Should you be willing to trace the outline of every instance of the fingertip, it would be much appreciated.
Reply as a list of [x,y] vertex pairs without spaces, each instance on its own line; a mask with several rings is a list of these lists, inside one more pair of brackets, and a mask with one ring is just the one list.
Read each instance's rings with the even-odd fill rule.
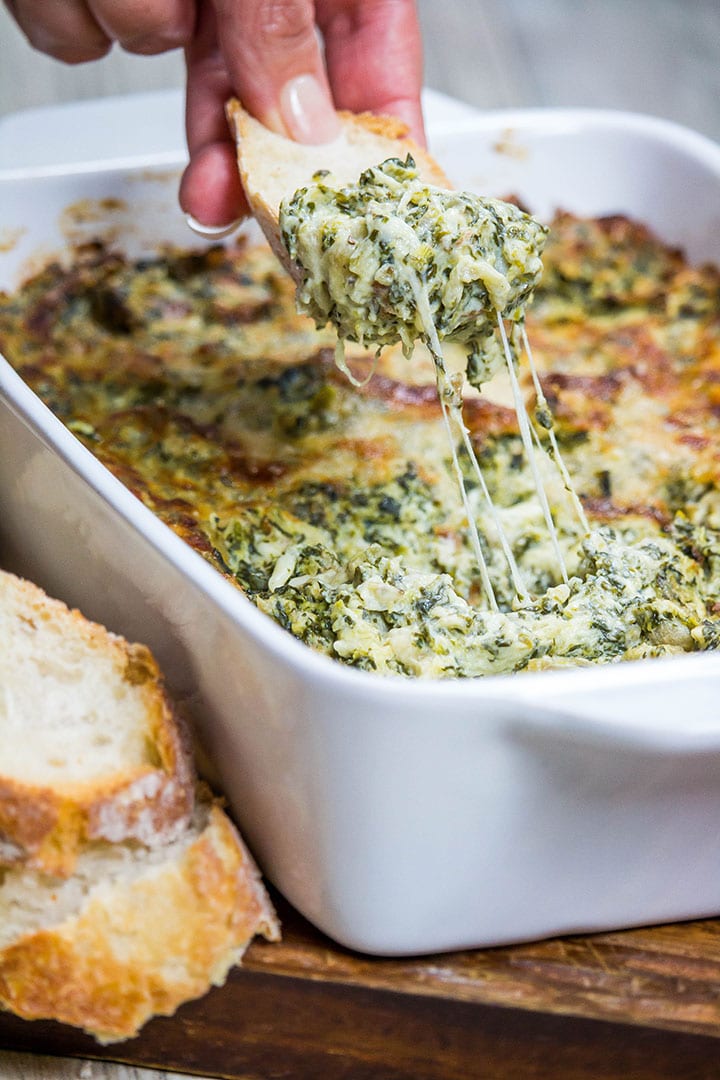
[[237,170],[234,146],[228,142],[213,142],[202,148],[194,154],[181,180],[179,195],[180,205],[185,214],[193,218],[196,224],[213,228],[224,228],[248,216],[249,210]]

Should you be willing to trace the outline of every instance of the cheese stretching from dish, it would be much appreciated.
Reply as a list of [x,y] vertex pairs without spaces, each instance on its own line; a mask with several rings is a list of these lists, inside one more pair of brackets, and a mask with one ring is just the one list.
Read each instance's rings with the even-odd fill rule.
[[395,157],[364,171],[357,182],[339,187],[327,170],[315,174],[312,181],[280,205],[279,220],[283,241],[301,276],[296,296],[299,308],[311,316],[319,328],[331,322],[338,332],[337,365],[353,379],[344,359],[345,340],[380,348],[400,342],[407,357],[419,339],[427,345],[435,363],[437,385],[455,472],[486,600],[492,610],[499,610],[483,548],[488,543],[487,534],[481,539],[455,448],[458,435],[489,507],[500,549],[507,558],[518,598],[526,598],[526,589],[484,481],[462,419],[461,382],[448,377],[441,342],[459,343],[466,349],[469,380],[478,388],[507,363],[521,432],[564,581],[568,579],[539,471],[523,401],[515,380],[514,357],[502,320],[520,320],[542,270],[540,255],[548,229],[511,203],[433,186],[422,180],[411,156],[404,163]]
[[[543,257],[545,270],[527,319],[544,393],[555,415],[557,439],[594,531],[588,540],[553,469],[545,478],[570,581],[566,586],[559,575],[513,410],[493,402],[492,390],[464,401],[464,422],[528,590],[540,598],[518,607],[507,563],[492,544],[485,553],[499,611],[480,607],[481,585],[455,483],[432,363],[419,351],[409,364],[399,348],[386,350],[366,387],[352,387],[334,364],[334,335],[294,312],[293,286],[266,248],[214,249],[204,254],[173,252],[134,263],[99,247],[84,248],[71,266],[50,265],[12,296],[0,297],[0,349],[45,402],[136,495],[267,614],[308,645],[359,669],[408,676],[459,677],[657,656],[720,646],[720,276],[714,268],[692,268],[642,228],[624,219],[580,220],[561,214],[552,225]],[[494,529],[462,444],[456,450],[481,535]],[[374,357],[353,346],[349,360],[357,373],[370,371]]]

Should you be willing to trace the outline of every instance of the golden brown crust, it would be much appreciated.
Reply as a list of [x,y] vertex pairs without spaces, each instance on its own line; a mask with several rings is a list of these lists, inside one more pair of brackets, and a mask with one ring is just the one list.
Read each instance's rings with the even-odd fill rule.
[[132,837],[150,845],[165,842],[187,825],[192,811],[194,775],[188,737],[167,695],[156,662],[147,647],[129,643],[48,596],[36,586],[0,570],[0,586],[22,599],[25,619],[61,623],[71,635],[92,649],[112,658],[115,667],[130,685],[139,688],[147,734],[148,763],[128,769],[120,763],[113,773],[92,781],[49,787],[0,774],[0,866],[23,862],[52,874],[67,876],[72,872],[79,848],[88,840],[120,840]]
[[154,1014],[170,1015],[181,1003],[205,993],[211,984],[221,984],[256,932],[273,941],[279,937],[279,925],[252,861],[230,821],[218,806],[213,806],[207,826],[181,856],[127,884],[118,882],[95,890],[78,913],[59,924],[27,933],[0,953],[0,1004],[25,1019],[52,1018],[84,1029],[105,1043],[130,1037]]
[[[58,840],[67,831],[61,820],[61,807],[58,799],[52,792],[18,782],[10,778],[0,778],[0,864],[8,864],[28,858],[41,851],[47,839],[54,835]],[[46,860],[41,857],[41,864]]]
[[367,112],[356,114],[341,109],[337,114],[345,126],[351,140],[353,130],[358,129],[398,144],[394,149],[398,157],[410,153],[420,167],[421,172],[425,179],[439,186],[448,188],[453,187],[439,164],[426,149],[422,147],[410,136],[408,126],[402,121],[395,117]]
[[410,142],[408,125],[397,118],[386,115],[364,112],[356,114],[346,110],[341,110],[337,113],[343,121],[358,125],[373,134],[396,140],[406,140]]

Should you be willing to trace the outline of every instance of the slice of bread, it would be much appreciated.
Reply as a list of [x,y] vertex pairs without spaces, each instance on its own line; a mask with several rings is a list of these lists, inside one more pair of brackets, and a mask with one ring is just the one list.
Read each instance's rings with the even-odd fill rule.
[[394,118],[366,113],[357,115],[346,112],[338,113],[341,125],[340,135],[333,142],[317,145],[299,144],[270,131],[246,112],[236,99],[227,105],[227,115],[236,140],[239,172],[250,207],[274,252],[291,275],[297,279],[298,269],[290,259],[282,241],[277,220],[281,201],[309,182],[315,172],[325,168],[331,172],[334,180],[341,184],[356,182],[363,171],[392,157],[405,158],[409,152],[418,166],[421,177],[429,183],[446,188],[451,186],[442,169],[426,151],[408,137],[406,125]]
[[145,647],[131,644],[89,621],[28,583],[0,570],[0,856],[0,866],[23,863],[59,876],[72,873],[79,848],[86,842],[136,840],[147,846],[168,843],[186,828],[192,811],[194,783],[189,746],[165,693],[155,660]]
[[85,1029],[103,1043],[131,1037],[152,1014],[171,1015],[181,1003],[204,994],[211,984],[222,985],[231,966],[237,963],[256,932],[273,941],[279,938],[279,926],[254,864],[229,819],[216,804],[199,801],[190,826],[183,835],[157,850],[128,842],[91,844],[78,855],[74,874],[68,878],[54,878],[26,867],[0,871],[0,1005],[27,1019],[52,1018]]

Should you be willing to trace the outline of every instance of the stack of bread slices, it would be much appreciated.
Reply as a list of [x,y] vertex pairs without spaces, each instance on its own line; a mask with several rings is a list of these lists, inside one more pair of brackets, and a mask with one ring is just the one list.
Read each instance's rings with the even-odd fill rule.
[[49,597],[32,585],[0,570],[0,1005],[26,1018],[52,1018],[83,1028],[104,1043],[131,1037],[152,1014],[171,1014],[180,1003],[201,995],[213,984],[221,984],[256,932],[272,940],[280,936],[277,920],[251,857],[226,814],[195,781],[189,745],[165,691],[155,660],[145,647],[130,644]]

